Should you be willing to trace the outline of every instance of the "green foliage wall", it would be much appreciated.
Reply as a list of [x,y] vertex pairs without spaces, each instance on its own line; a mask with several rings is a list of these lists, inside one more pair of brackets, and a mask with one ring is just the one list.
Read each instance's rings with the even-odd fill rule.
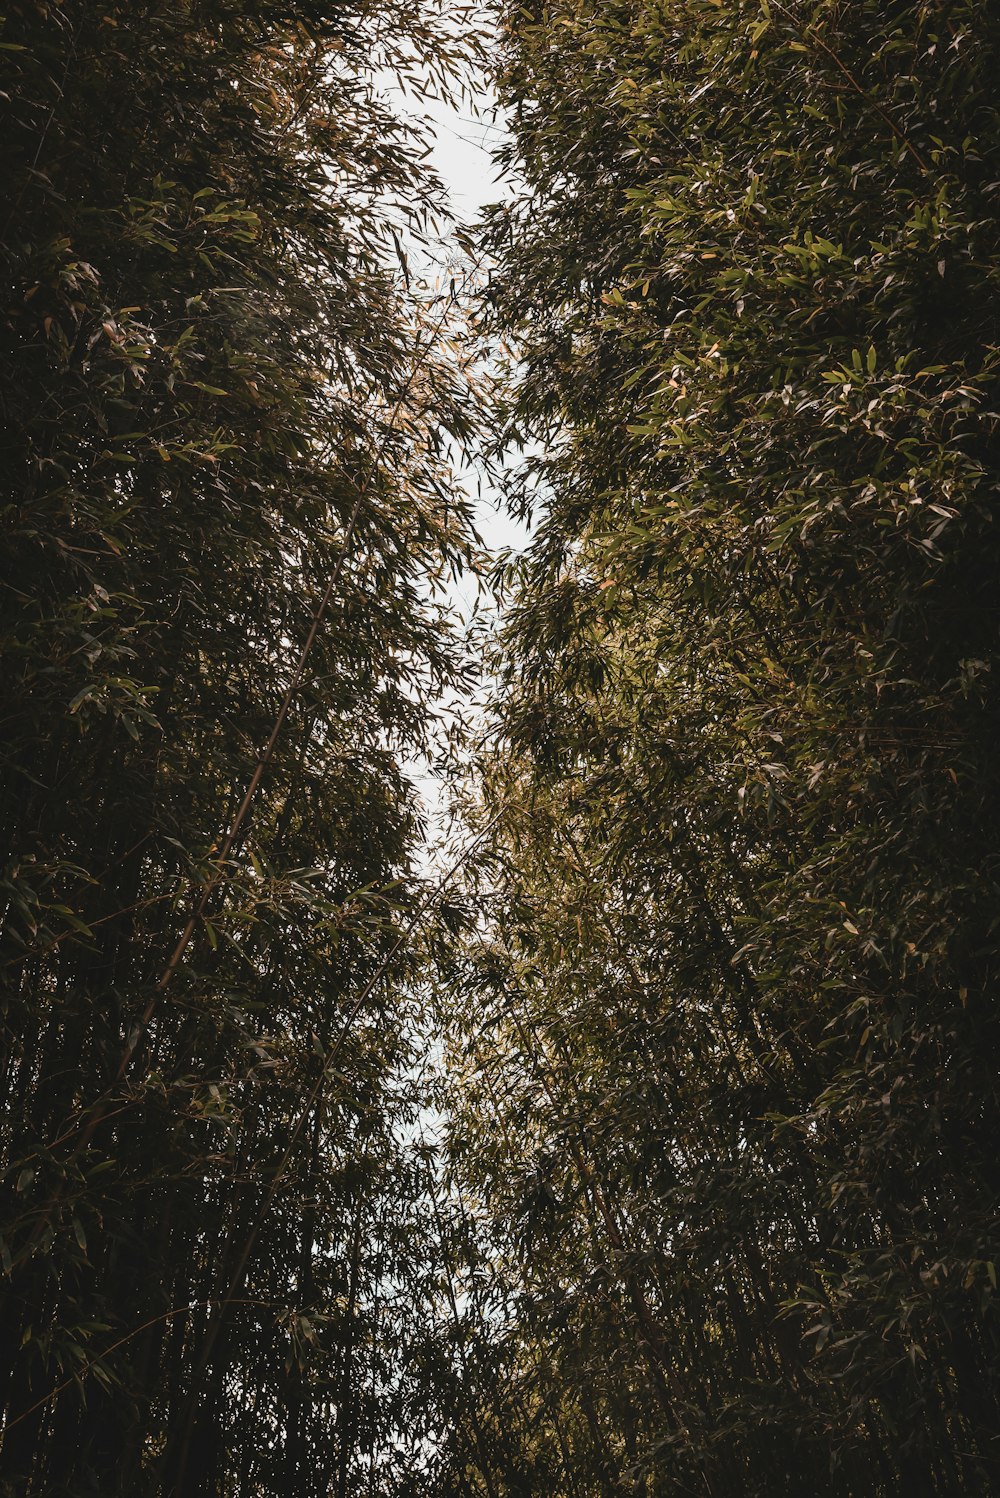
[[[466,552],[466,520],[449,473],[447,444],[468,434],[465,394],[441,312],[404,288],[396,251],[426,228],[438,197],[420,138],[379,99],[374,76],[440,80],[461,62],[428,6],[212,0],[137,4],[25,1],[7,6],[3,45],[2,369],[2,627],[3,1144],[1,1401],[6,1415],[0,1482],[7,1494],[323,1492],[380,1491],[423,1438],[419,1419],[399,1415],[408,1376],[400,1303],[413,1254],[414,1169],[399,1153],[400,1122],[412,1112],[408,1002],[375,995],[345,1039],[341,1028],[415,894],[409,855],[420,827],[398,760],[423,744],[431,698],[461,667],[429,582]],[[220,871],[218,858],[331,580],[336,584],[249,817]],[[218,883],[175,973],[170,957],[209,880]]]
[[538,518],[534,543],[511,574],[494,734],[481,765],[488,806],[503,809],[494,863],[479,874],[484,926],[464,952],[452,1022],[464,1083],[454,1110],[453,1164],[497,1245],[496,1321],[509,1327],[505,1394],[532,1434],[510,1440],[536,1473],[524,1491],[755,1494],[993,1493],[997,1487],[997,864],[998,250],[1000,26],[983,5],[632,0],[506,8],[499,69],[522,186],[510,212],[493,215],[490,330],[515,340],[505,435],[534,453],[511,494]]

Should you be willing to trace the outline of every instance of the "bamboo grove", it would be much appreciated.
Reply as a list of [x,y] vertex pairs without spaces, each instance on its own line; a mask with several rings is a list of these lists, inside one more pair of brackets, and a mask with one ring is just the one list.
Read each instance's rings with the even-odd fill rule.
[[[14,5],[5,30],[11,181],[6,197],[4,846],[7,913],[4,1120],[4,1492],[339,1493],[391,1488],[422,1438],[407,1294],[420,1292],[421,1202],[397,1139],[412,1109],[410,1003],[379,988],[348,1034],[343,1023],[419,894],[412,869],[419,808],[397,765],[425,742],[433,698],[463,670],[431,585],[469,546],[462,499],[450,478],[448,445],[468,432],[467,394],[443,309],[405,290],[395,248],[430,229],[438,190],[422,162],[423,142],[388,109],[377,73],[428,85],[461,64],[432,12],[405,3],[364,7],[224,1],[102,5]],[[240,809],[276,728],[281,728],[234,841]]]
[[[14,1],[3,26],[3,638],[0,1493],[6,1498],[434,1498],[906,1498],[1000,1492],[998,1029],[992,1003],[1000,938],[997,650],[1000,341],[1000,17],[975,0],[535,0],[477,10],[413,0]],[[504,106],[506,196],[452,243],[468,270],[436,293],[415,273],[447,218],[421,125],[394,99],[456,94],[470,78]],[[484,557],[461,455],[499,480],[532,539],[519,554]],[[435,873],[412,769],[424,755],[451,785],[454,849]],[[464,567],[495,593],[489,626],[462,633],[447,587]]]

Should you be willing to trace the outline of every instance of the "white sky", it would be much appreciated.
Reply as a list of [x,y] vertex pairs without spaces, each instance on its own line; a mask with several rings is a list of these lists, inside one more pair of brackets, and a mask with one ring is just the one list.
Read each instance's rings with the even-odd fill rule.
[[492,146],[502,140],[505,132],[502,116],[491,97],[484,93],[473,101],[456,109],[440,100],[427,100],[425,108],[435,130],[434,165],[449,191],[457,216],[466,220],[473,219],[486,203],[501,201],[508,193],[499,178],[492,157]]

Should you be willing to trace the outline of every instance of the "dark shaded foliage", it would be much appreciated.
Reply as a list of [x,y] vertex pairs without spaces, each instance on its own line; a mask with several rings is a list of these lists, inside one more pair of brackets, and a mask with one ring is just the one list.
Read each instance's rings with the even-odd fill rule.
[[506,1434],[541,1470],[524,1492],[775,1494],[994,1493],[1000,1480],[997,1338],[997,774],[998,227],[1000,27],[983,5],[629,2],[518,7],[505,12],[500,68],[523,188],[510,214],[493,216],[492,329],[517,339],[506,433],[534,444],[516,500],[540,518],[533,546],[512,573],[493,743],[482,764],[488,805],[505,807],[493,869],[480,872],[483,926],[451,975],[456,1056],[467,1080],[453,1107],[453,1168],[474,1196],[499,1263],[490,1316],[508,1336],[504,1396],[530,1433]]
[[[396,255],[403,235],[420,235],[437,203],[421,140],[380,99],[373,77],[443,77],[460,55],[421,5],[39,2],[10,5],[3,32],[2,374],[3,1108],[2,1491],[12,1494],[320,1492],[380,1492],[408,1467],[422,1435],[399,1416],[408,1378],[401,1290],[415,1264],[416,1182],[398,1133],[413,1104],[408,1065],[412,1005],[376,994],[346,1038],[341,1027],[415,896],[410,854],[420,828],[399,758],[424,743],[432,698],[462,667],[428,583],[466,552],[466,521],[449,472],[447,442],[469,431],[445,310],[404,292]],[[231,851],[222,842],[295,679],[297,663],[329,581],[336,583],[260,789]],[[181,954],[177,938],[194,912],[193,938]]]

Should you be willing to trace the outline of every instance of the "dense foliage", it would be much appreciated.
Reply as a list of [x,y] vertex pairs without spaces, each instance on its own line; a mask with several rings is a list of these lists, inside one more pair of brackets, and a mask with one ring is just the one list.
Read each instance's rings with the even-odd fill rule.
[[511,492],[539,517],[533,546],[514,570],[497,665],[502,684],[481,772],[488,808],[502,811],[494,858],[479,871],[482,918],[454,969],[451,1168],[477,1212],[489,1262],[482,1335],[503,1336],[492,1436],[533,1493],[992,1494],[1000,1484],[996,1225],[998,808],[996,775],[1000,266],[1000,21],[978,3],[777,3],[773,0],[554,0],[505,9],[500,74],[522,186],[510,211],[492,217],[491,329],[516,342],[504,431],[532,454]]
[[[376,80],[442,88],[461,60],[430,6],[385,0],[345,8],[320,0],[14,1],[3,26],[3,690],[3,1086],[1,1491],[18,1495],[402,1492],[427,1435],[406,1349],[421,1323],[401,1309],[427,1261],[418,1161],[401,1152],[401,1128],[412,1112],[412,1006],[378,988],[345,1030],[415,896],[416,801],[398,765],[424,743],[433,696],[462,669],[433,586],[466,552],[467,522],[449,471],[448,441],[467,435],[466,385],[446,328],[449,315],[405,279],[405,249],[431,224],[438,196],[421,137],[392,114]],[[241,800],[261,765],[260,787],[232,840]]]
[[[387,100],[452,87],[477,45],[472,10],[434,0],[106,0],[11,0],[0,35],[2,355],[0,1140],[0,1495],[4,1498],[363,1498],[991,1495],[1000,1489],[996,976],[1000,903],[996,574],[1000,565],[1000,19],[974,0],[499,0],[496,84],[510,122],[511,199],[487,216],[478,259],[491,265],[477,351],[459,330],[455,282],[435,297],[412,271],[441,224],[424,135]],[[464,820],[451,872],[429,877],[419,802],[404,770],[436,743],[442,704],[461,702],[470,670],[446,608],[448,579],[474,555],[468,501],[451,468],[479,408],[532,543],[505,569],[476,753],[455,733]]]

